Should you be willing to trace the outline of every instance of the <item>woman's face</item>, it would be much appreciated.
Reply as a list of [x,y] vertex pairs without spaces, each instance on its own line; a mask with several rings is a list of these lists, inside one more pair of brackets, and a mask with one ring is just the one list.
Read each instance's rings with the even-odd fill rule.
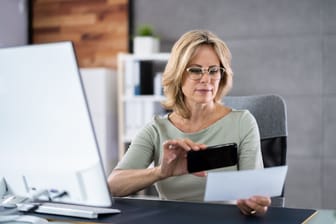
[[185,71],[182,86],[182,91],[185,97],[185,100],[188,105],[201,104],[205,104],[211,102],[213,102],[217,92],[220,81],[220,79],[212,79],[206,70],[209,68],[214,68],[220,66],[220,61],[217,55],[211,46],[207,45],[201,45],[196,51],[194,57],[193,56],[187,66],[187,68],[193,67],[197,67],[201,68],[205,71],[199,80],[194,80],[189,72]]

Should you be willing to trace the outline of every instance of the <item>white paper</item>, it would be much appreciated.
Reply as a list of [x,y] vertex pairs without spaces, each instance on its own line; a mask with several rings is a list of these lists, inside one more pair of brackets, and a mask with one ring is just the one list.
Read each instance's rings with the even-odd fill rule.
[[208,173],[204,201],[224,201],[241,199],[248,198],[255,195],[260,195],[272,197],[275,196],[280,196],[282,192],[287,172],[288,166],[278,166],[269,168],[252,170],[237,171],[211,172]]

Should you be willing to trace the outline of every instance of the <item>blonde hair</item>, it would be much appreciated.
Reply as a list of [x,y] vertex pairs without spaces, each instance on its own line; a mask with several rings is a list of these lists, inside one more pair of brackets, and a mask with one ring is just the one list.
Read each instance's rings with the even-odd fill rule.
[[232,86],[232,79],[233,73],[231,67],[231,53],[224,41],[210,31],[202,30],[193,30],[182,35],[178,41],[173,46],[169,60],[163,73],[163,79],[162,81],[164,93],[167,99],[161,103],[166,109],[175,111],[178,114],[185,118],[190,118],[190,112],[185,103],[184,99],[184,95],[182,91],[183,74],[185,73],[186,67],[200,45],[208,45],[212,47],[218,56],[220,63],[225,69],[224,75],[221,79],[219,85],[218,90],[214,99],[215,103],[221,103],[222,97],[228,93]]

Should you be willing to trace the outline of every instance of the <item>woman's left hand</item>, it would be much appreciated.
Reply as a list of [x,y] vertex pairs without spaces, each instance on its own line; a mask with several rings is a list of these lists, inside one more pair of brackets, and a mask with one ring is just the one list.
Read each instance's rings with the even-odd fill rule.
[[268,206],[270,206],[271,202],[271,201],[270,197],[262,196],[253,196],[247,199],[243,199],[237,200],[237,205],[238,207],[244,215],[255,215],[260,216],[264,215],[267,211],[268,210]]

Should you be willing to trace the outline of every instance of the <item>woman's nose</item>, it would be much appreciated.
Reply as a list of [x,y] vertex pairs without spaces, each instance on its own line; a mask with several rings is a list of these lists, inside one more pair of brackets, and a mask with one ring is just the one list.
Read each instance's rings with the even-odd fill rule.
[[200,82],[204,83],[205,81],[207,83],[211,81],[211,78],[208,71],[203,71],[202,78],[201,76]]

